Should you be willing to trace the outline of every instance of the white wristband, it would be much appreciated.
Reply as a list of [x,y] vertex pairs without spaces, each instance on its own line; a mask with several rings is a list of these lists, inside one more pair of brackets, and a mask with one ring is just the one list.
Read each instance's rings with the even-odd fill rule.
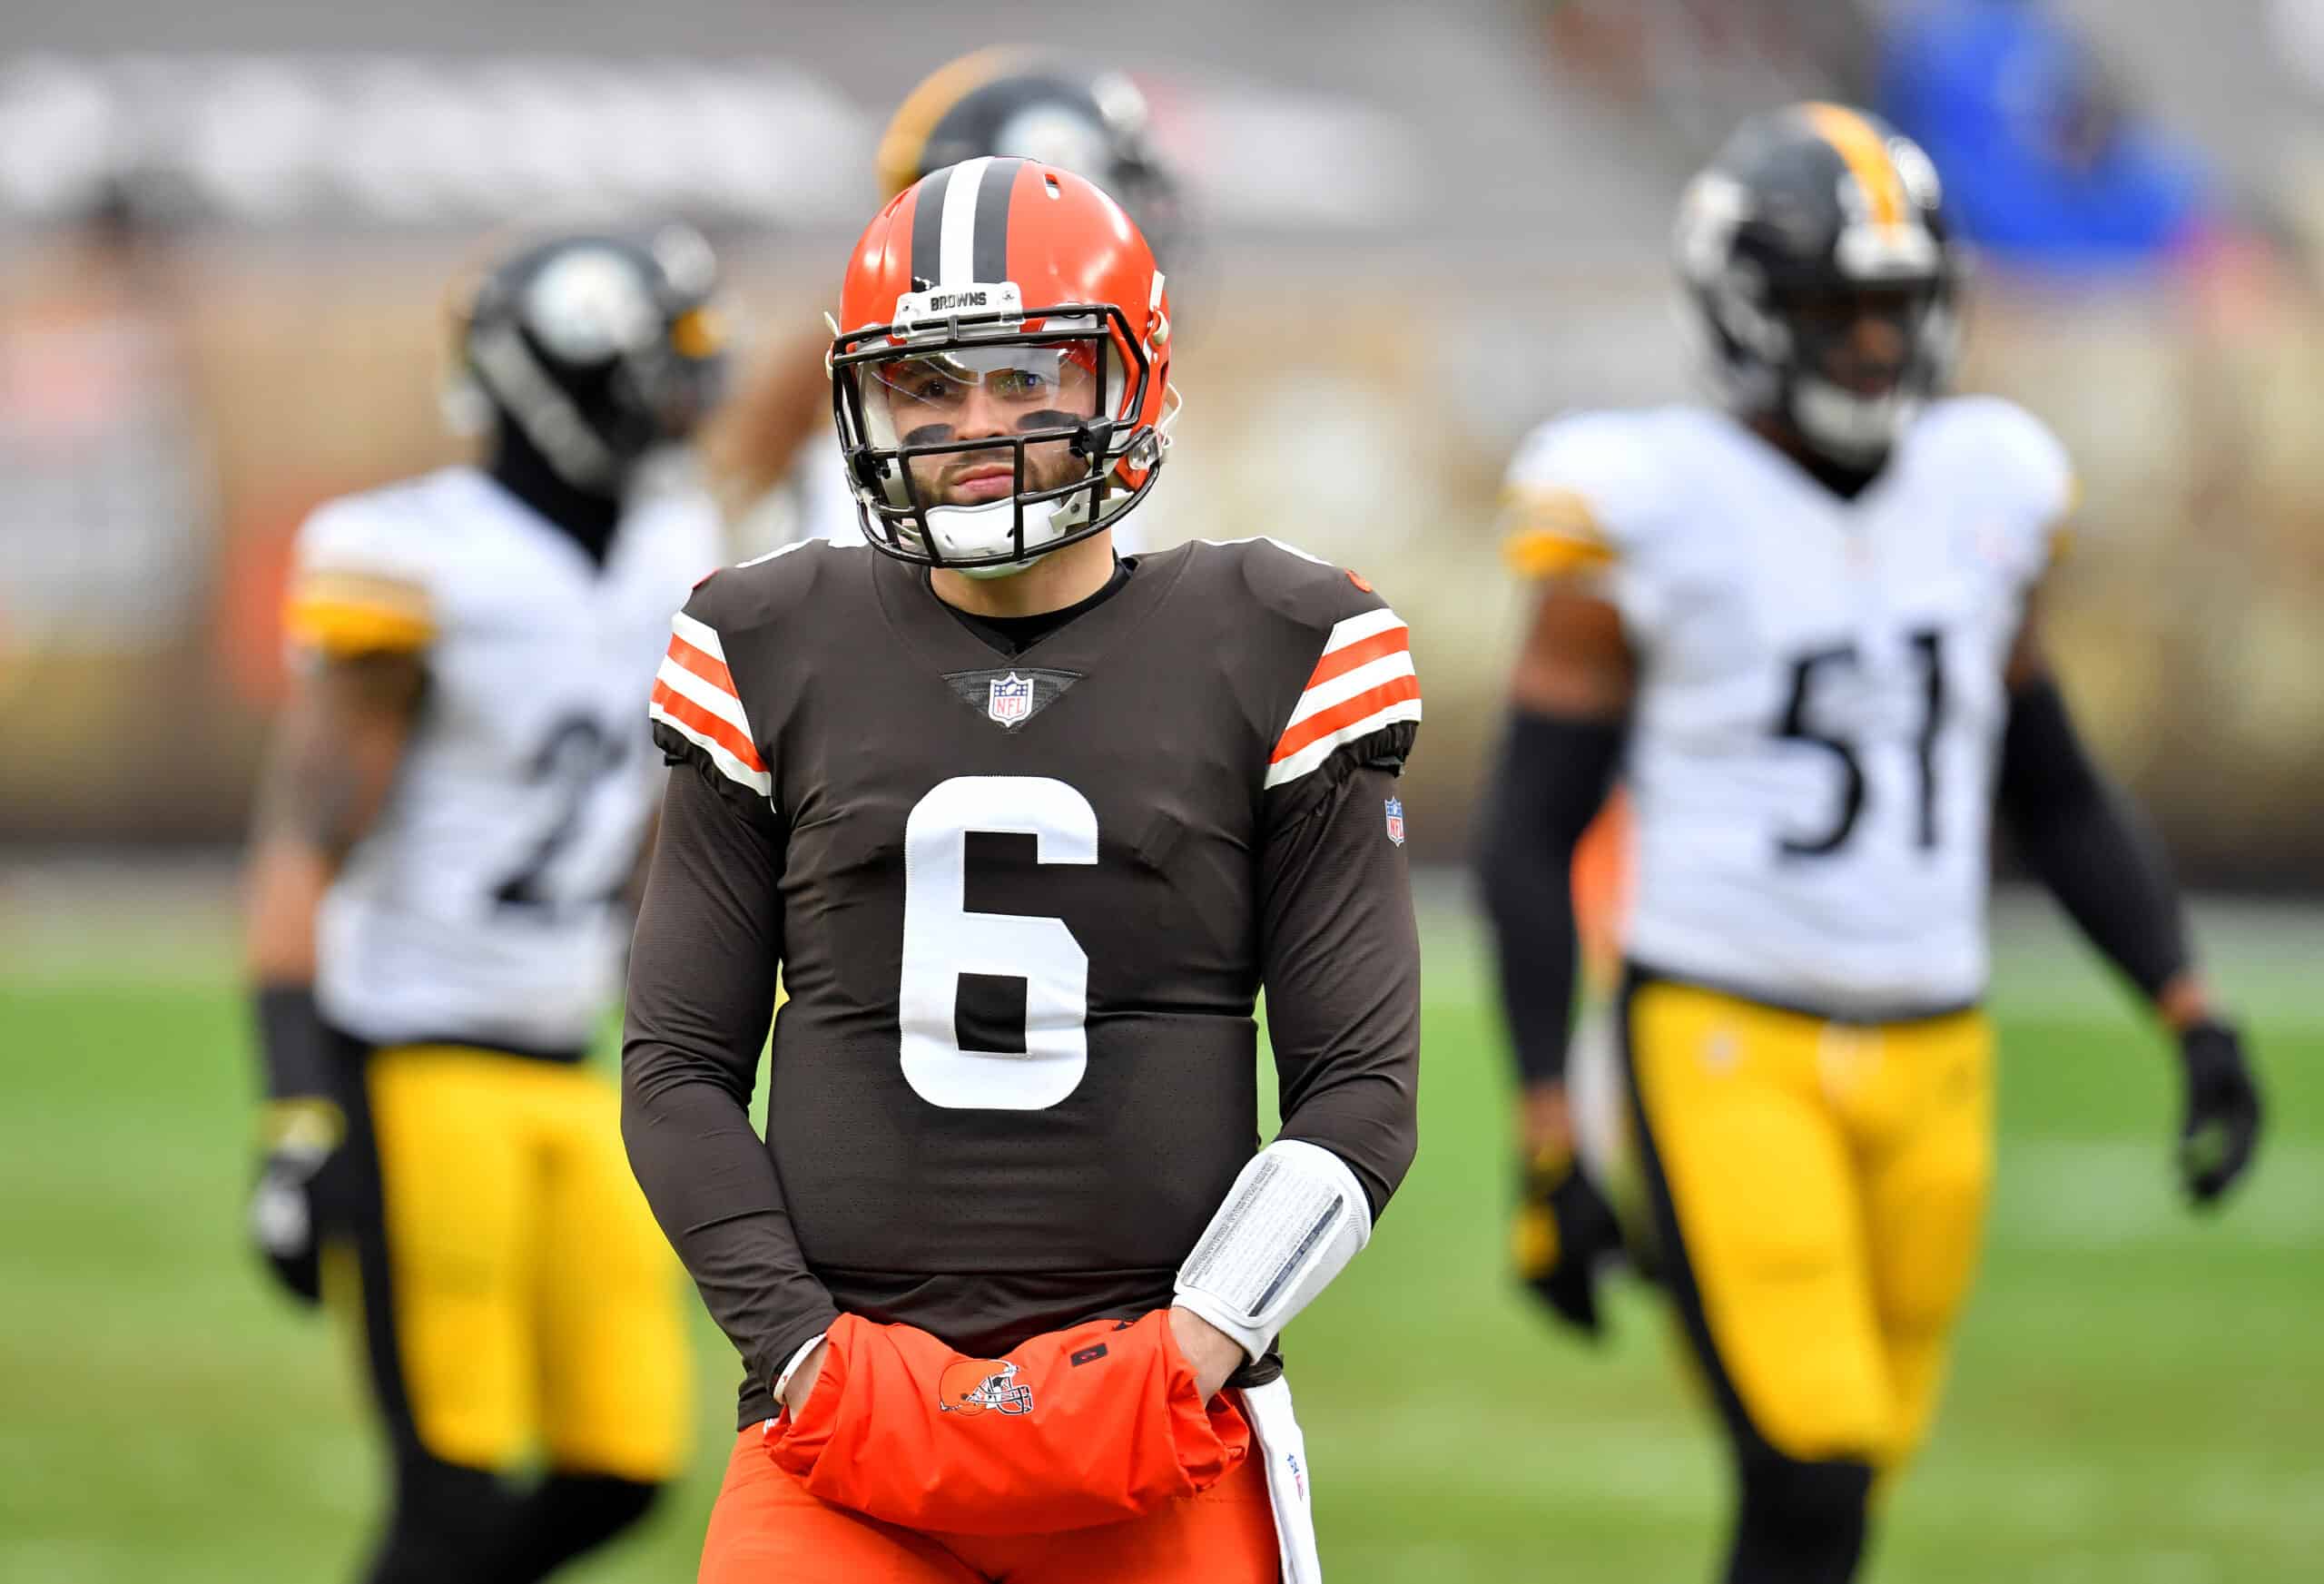
[[788,1385],[809,1354],[823,1341],[829,1333],[818,1333],[804,1343],[792,1354],[784,1367],[777,1376],[773,1384],[773,1393],[778,1410],[784,1406],[784,1397]]
[[1277,1140],[1248,1162],[1177,1277],[1176,1301],[1236,1341],[1248,1358],[1256,1362],[1288,1322],[1313,1301],[1369,1241],[1372,1216],[1364,1190],[1345,1164],[1329,1150],[1300,1141]]

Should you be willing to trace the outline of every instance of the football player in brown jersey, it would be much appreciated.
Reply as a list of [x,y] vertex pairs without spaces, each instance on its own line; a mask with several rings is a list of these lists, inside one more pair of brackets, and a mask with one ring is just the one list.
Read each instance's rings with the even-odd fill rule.
[[[1422,712],[1404,625],[1362,578],[1263,538],[1119,557],[1111,532],[1154,483],[1174,410],[1168,300],[1147,242],[1120,206],[1083,178],[1026,160],[981,157],[934,172],[874,219],[851,261],[832,359],[836,423],[868,545],[802,544],[707,579],[678,616],[650,713],[674,768],[633,959],[625,1061],[625,1135],[645,1195],[745,1364],[739,1440],[704,1548],[703,1579],[1249,1582],[1315,1576],[1307,1476],[1275,1338],[1361,1247],[1414,1152],[1419,969],[1396,781]],[[1258,1149],[1254,1003],[1265,989],[1282,1128]],[[781,971],[789,995],[774,1025],[765,1139],[747,1116]]]

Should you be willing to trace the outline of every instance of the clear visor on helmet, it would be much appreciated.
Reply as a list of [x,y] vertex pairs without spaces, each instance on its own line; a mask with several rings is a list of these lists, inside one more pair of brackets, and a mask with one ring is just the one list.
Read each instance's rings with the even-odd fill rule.
[[960,343],[883,357],[860,366],[862,425],[869,445],[897,458],[886,498],[906,511],[981,507],[1009,501],[1068,507],[1077,522],[1096,511],[1118,439],[1104,420],[1125,398],[1118,360],[1102,334],[1090,333],[1010,342]]
[[885,359],[864,366],[862,389],[864,423],[871,444],[882,448],[919,448],[1001,437],[1012,438],[1050,430],[1075,430],[1099,415],[1106,382],[1099,378],[1101,347],[1094,337],[1050,343],[954,347],[927,353]]
[[1158,453],[1151,426],[1139,423],[1150,374],[1142,358],[1130,376],[1119,344],[1126,330],[1118,310],[1078,308],[1071,311],[1016,313],[872,327],[836,339],[832,362],[835,414],[868,537],[888,553],[933,565],[1003,569],[1021,566],[1047,550],[1103,528],[1141,498],[1152,477],[1152,459],[1138,462],[1146,477],[1125,488],[1116,474],[1127,458]]

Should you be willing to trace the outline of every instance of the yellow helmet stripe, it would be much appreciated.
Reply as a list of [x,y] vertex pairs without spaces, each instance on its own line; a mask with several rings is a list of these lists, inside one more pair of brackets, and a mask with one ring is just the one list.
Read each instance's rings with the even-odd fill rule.
[[936,71],[914,88],[892,116],[880,141],[875,163],[884,199],[891,199],[912,185],[921,174],[919,168],[929,138],[941,119],[970,93],[998,76],[1025,55],[1017,46],[990,46],[957,59]]
[[1858,112],[1829,103],[1812,103],[1802,107],[1813,128],[1839,153],[1867,199],[1876,222],[1884,225],[1900,224],[1905,218],[1907,202],[1904,183],[1882,134]]

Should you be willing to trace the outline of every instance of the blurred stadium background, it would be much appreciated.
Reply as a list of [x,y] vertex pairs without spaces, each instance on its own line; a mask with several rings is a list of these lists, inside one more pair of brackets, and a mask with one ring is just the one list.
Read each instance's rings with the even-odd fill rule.
[[[1131,71],[1193,195],[1203,246],[1175,277],[1188,414],[1147,526],[1167,536],[1274,534],[1363,568],[1413,622],[1431,711],[1411,779],[1414,852],[1430,862],[1427,1142],[1373,1254],[1293,1339],[1335,1579],[1699,1577],[1716,1500],[1713,1454],[1642,1304],[1600,1360],[1546,1333],[1501,1279],[1501,1055],[1456,871],[1520,600],[1497,559],[1495,483],[1517,435],[1556,408],[1682,396],[1690,387],[1661,248],[1678,184],[1740,113],[1811,93],[1876,103],[1926,141],[1982,247],[1965,383],[2019,398],[2057,427],[2082,464],[2085,523],[2052,621],[2090,732],[2161,819],[2203,910],[2219,978],[2250,1008],[2277,1126],[2253,1185],[2215,1226],[2191,1223],[2166,1192],[2164,1054],[2036,899],[2004,900],[2004,1141],[1986,1270],[1938,1439],[1892,1508],[1876,1578],[2244,1583],[2316,1578],[2324,1533],[2324,1017],[2313,984],[2324,941],[2324,1],[1443,0],[1430,6],[1055,4],[746,7],[728,0],[370,6],[87,0],[0,33],[0,1577],[31,1582],[330,1579],[355,1551],[373,1499],[369,1427],[326,1336],[272,1299],[240,1242],[252,1093],[233,945],[232,854],[278,672],[277,606],[289,534],[312,503],[456,456],[437,415],[446,281],[509,221],[580,207],[693,218],[718,242],[760,349],[808,334],[875,199],[871,147],[904,89],[946,57],[996,41],[1046,44]],[[601,1581],[688,1578],[732,1402],[730,1355],[704,1323],[702,1471],[644,1538],[576,1576]]]

